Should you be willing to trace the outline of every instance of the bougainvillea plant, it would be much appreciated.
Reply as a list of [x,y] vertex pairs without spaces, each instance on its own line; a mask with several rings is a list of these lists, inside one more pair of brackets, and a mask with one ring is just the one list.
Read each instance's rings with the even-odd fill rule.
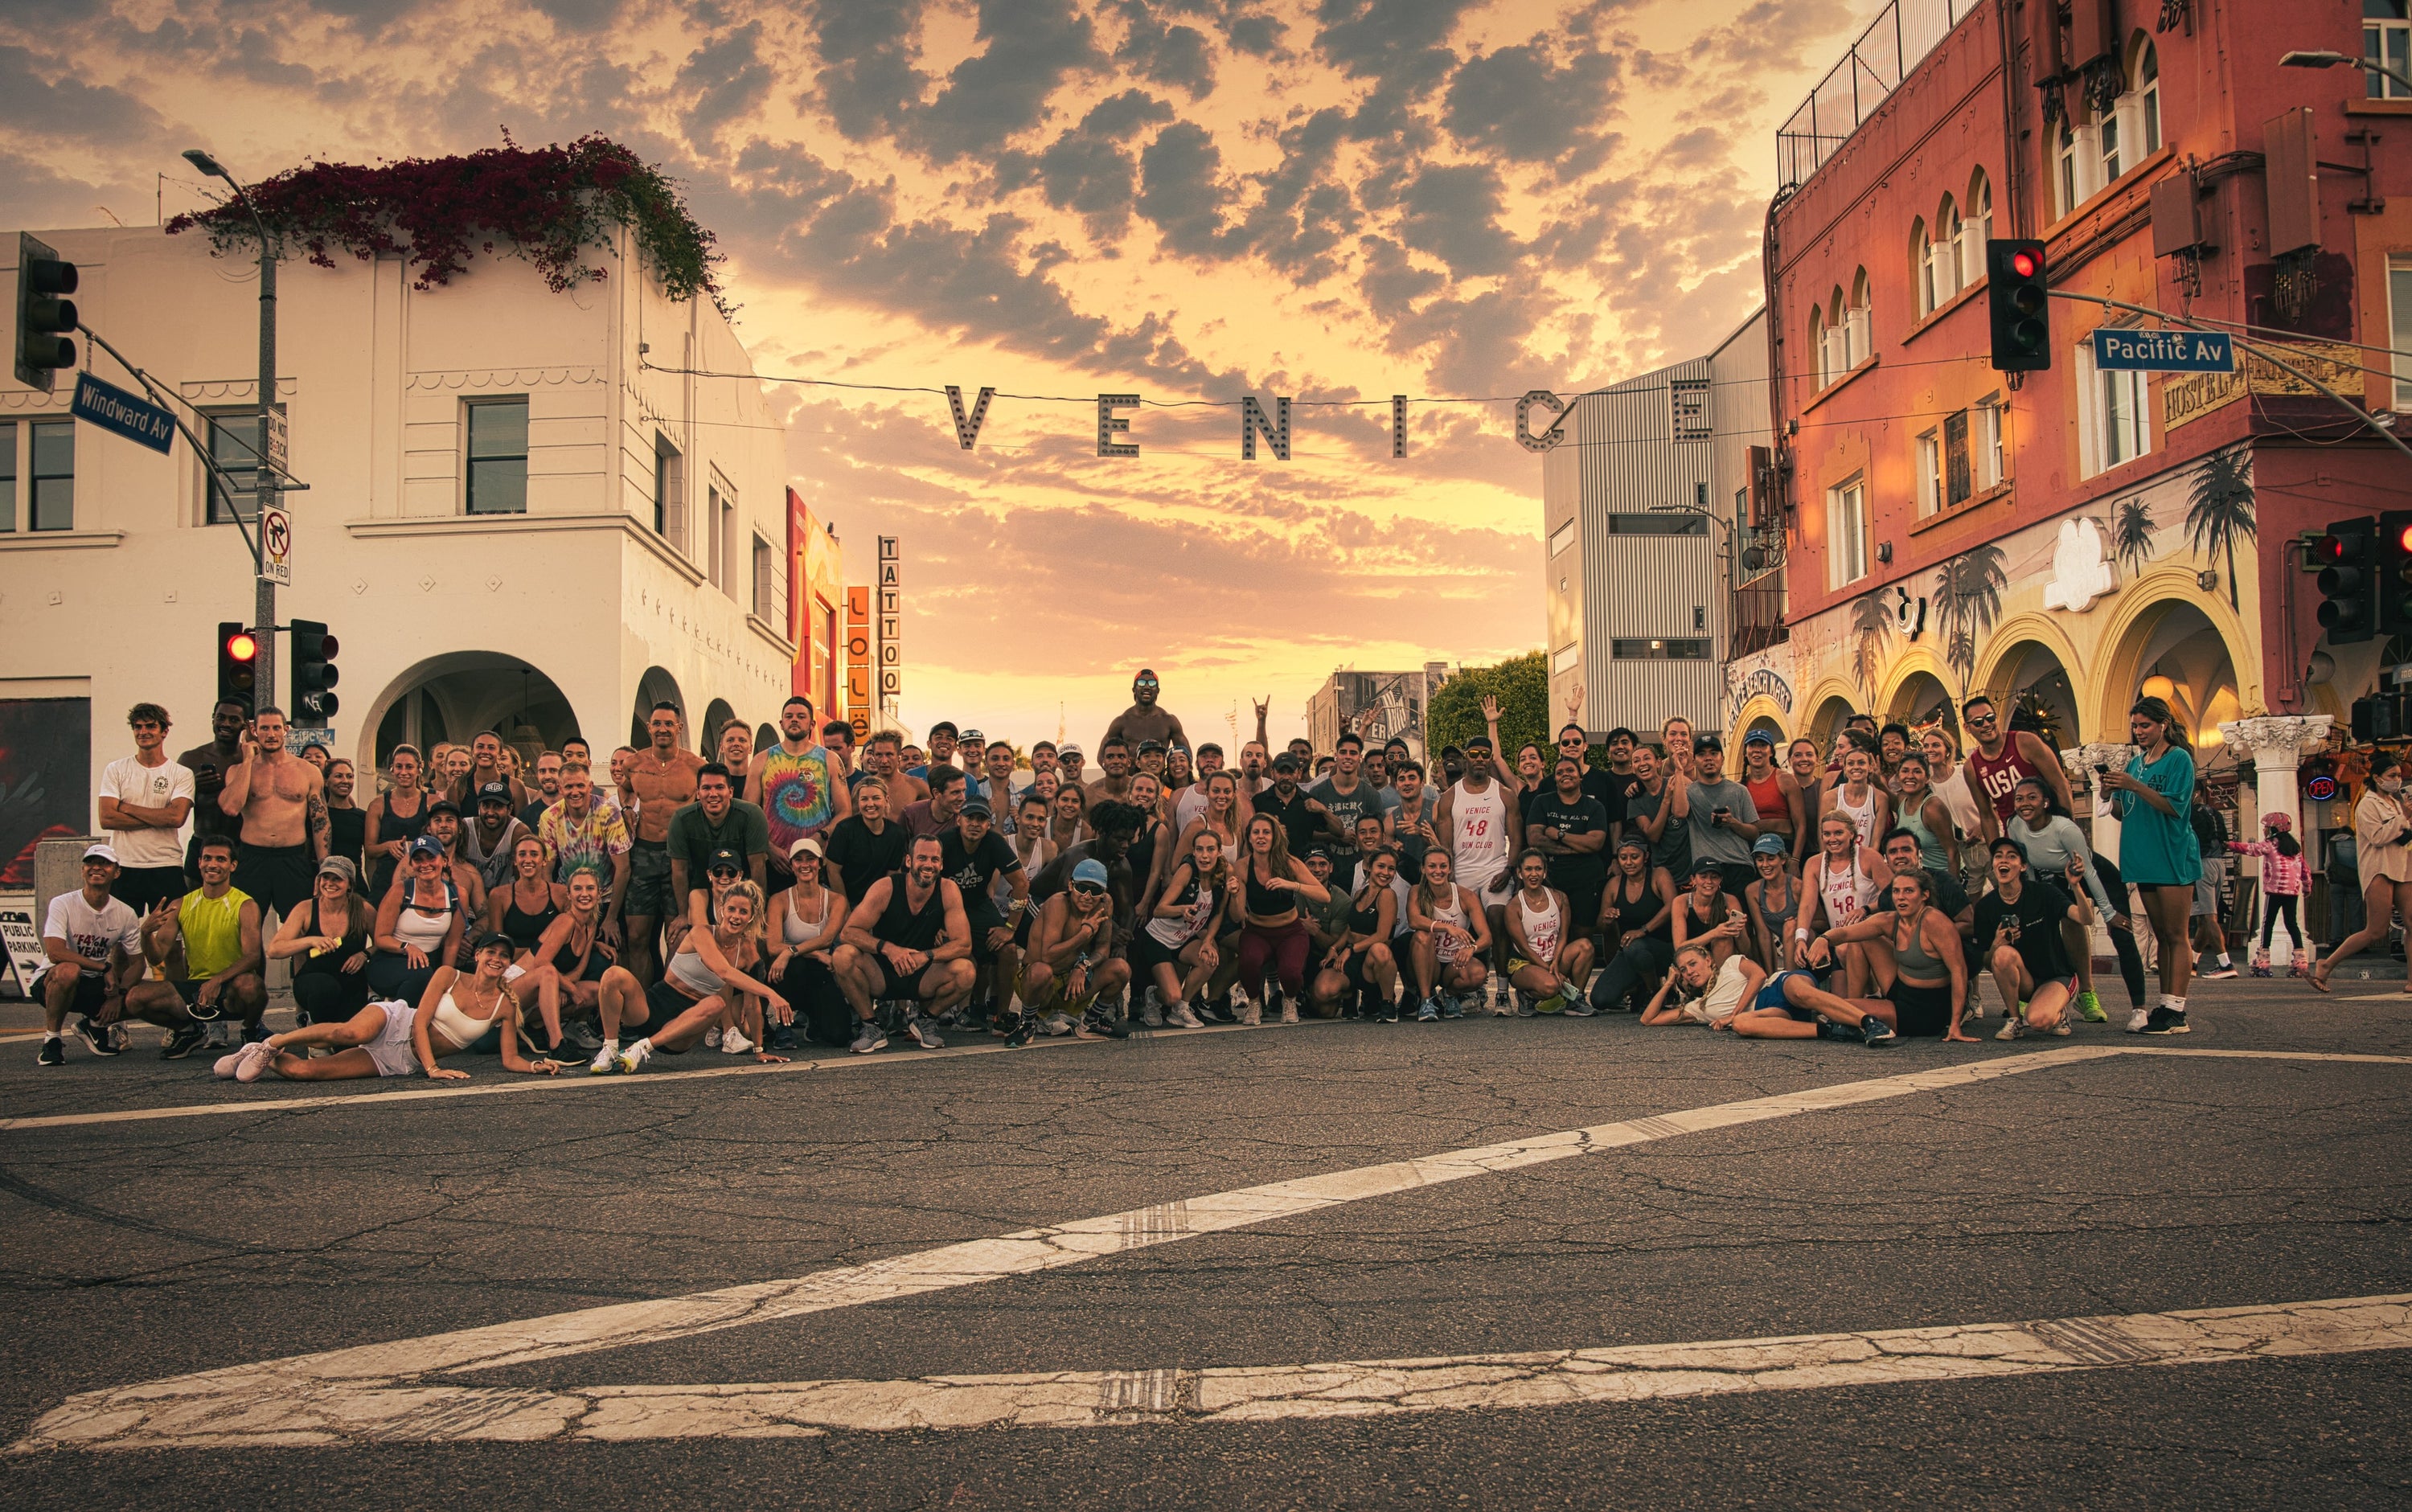
[[[414,286],[422,290],[448,284],[478,251],[496,256],[498,243],[532,263],[555,293],[606,275],[606,270],[585,260],[589,247],[609,246],[609,227],[625,227],[673,300],[708,296],[724,314],[731,313],[714,275],[713,234],[692,219],[673,183],[626,148],[597,134],[540,149],[522,149],[505,133],[505,145],[460,156],[402,159],[374,167],[310,162],[249,187],[248,193],[273,237],[300,247],[315,265],[332,268],[337,249],[362,259],[401,255],[418,271]],[[250,215],[231,201],[203,213],[180,214],[167,224],[169,234],[201,228],[219,253],[254,246],[257,235]]]

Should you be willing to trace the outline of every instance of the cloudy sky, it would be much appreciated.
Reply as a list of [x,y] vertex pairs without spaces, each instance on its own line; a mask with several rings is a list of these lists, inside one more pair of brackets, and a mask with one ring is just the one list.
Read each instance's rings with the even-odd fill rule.
[[[876,534],[903,536],[908,556],[907,722],[947,717],[1017,736],[1096,735],[1144,662],[1197,740],[1271,696],[1276,735],[1300,727],[1305,697],[1331,670],[1493,661],[1539,645],[1539,462],[1510,440],[1511,404],[1414,404],[1406,460],[1390,458],[1389,395],[1490,397],[1605,382],[1707,349],[1753,310],[1774,129],[1875,7],[1869,0],[841,0],[783,5],[509,0],[19,0],[0,9],[0,220],[37,227],[140,221],[182,147],[203,142],[255,176],[312,157],[359,161],[607,133],[677,176],[721,245],[741,330],[762,374],[1053,395],[1140,392],[1139,460],[1098,460],[1091,405],[996,401],[976,453],[956,447],[943,396],[779,386],[797,484],[843,534],[861,578]],[[1237,411],[1189,404],[1249,394],[1295,396],[1293,459],[1239,460]],[[168,212],[195,201],[170,173]]]

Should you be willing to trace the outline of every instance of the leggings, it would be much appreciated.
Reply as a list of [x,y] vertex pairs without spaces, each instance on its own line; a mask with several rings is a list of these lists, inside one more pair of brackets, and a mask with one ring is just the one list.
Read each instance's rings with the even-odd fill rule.
[[[1615,953],[1595,978],[1589,994],[1592,1006],[1598,1012],[1627,1012],[1629,999],[1646,996],[1671,965],[1673,949],[1670,940],[1647,934]],[[1639,1011],[1640,1004],[1633,1003],[1632,1011]]]
[[1268,961],[1274,965],[1281,986],[1294,997],[1302,996],[1305,966],[1313,941],[1302,920],[1295,918],[1286,925],[1268,927],[1251,921],[1243,925],[1238,953],[1240,984],[1261,989]]
[[[2121,976],[2127,989],[2132,1006],[2140,1007],[2146,1003],[2146,976],[2140,951],[2135,936],[2135,929],[2150,927],[2146,922],[2130,913],[2131,929],[2110,928],[2106,930],[2117,957]],[[2116,910],[2126,913],[2130,903],[2127,886],[2115,863],[2098,854],[2094,859],[2094,867]]]
[[2297,913],[2300,896],[2292,894],[2265,894],[2260,949],[2265,953],[2270,949],[2276,923],[2283,917],[2295,951],[2299,954],[2304,949],[2304,941],[2298,923]]
[[317,971],[295,973],[290,982],[298,1008],[306,1016],[304,1022],[344,1021],[356,1015],[368,1002],[369,987],[365,967],[361,972],[347,974]]

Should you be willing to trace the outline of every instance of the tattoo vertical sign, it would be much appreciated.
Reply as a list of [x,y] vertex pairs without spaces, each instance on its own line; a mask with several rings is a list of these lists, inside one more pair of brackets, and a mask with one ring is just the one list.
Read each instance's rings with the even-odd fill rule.
[[858,745],[868,739],[873,704],[872,589],[866,586],[848,586],[846,590],[846,635],[844,655],[844,691],[843,716],[853,728]]
[[878,536],[877,541],[876,614],[877,687],[877,709],[884,720],[893,720],[901,689],[901,554],[899,537]]

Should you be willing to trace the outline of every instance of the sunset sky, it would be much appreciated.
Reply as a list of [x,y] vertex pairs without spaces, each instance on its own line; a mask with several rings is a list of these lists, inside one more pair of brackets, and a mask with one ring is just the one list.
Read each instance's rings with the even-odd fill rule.
[[853,575],[867,579],[875,535],[901,536],[907,555],[905,722],[949,717],[1024,741],[1069,730],[1092,741],[1145,663],[1195,739],[1220,738],[1268,694],[1277,738],[1301,728],[1305,697],[1331,669],[1487,662],[1539,645],[1539,461],[1511,441],[1512,404],[1413,405],[1407,459],[1389,456],[1389,396],[1500,396],[1606,382],[1707,349],[1753,310],[1775,128],[1876,7],[1864,0],[1601,0],[1575,6],[1433,0],[859,0],[806,5],[241,0],[26,1],[0,18],[0,213],[10,225],[76,227],[201,203],[178,150],[205,144],[249,178],[302,162],[434,154],[607,133],[675,175],[728,257],[721,273],[760,374],[1081,397],[1116,389],[1168,403],[1277,394],[1363,404],[1299,408],[1292,461],[1240,462],[1236,408],[1145,408],[1132,416],[1140,460],[1096,458],[1094,404],[995,401],[976,453],[958,449],[943,397],[778,385],[797,485],[846,538]]

